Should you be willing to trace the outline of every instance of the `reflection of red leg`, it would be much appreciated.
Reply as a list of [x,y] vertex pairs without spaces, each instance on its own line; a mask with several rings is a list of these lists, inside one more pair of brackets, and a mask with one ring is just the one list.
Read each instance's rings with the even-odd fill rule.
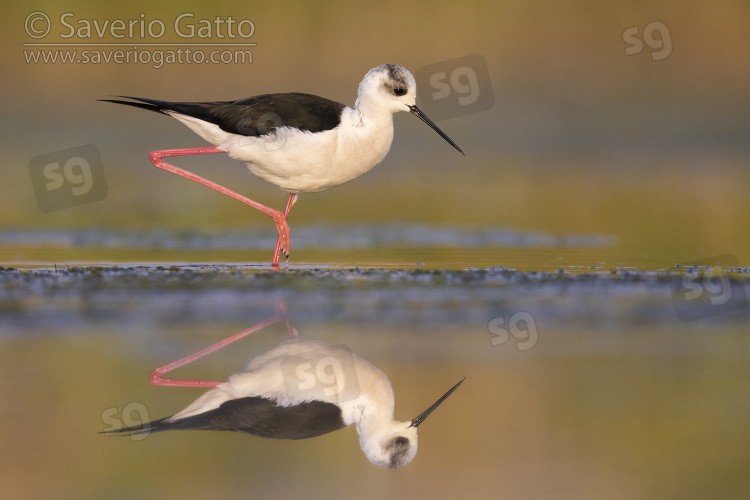
[[298,338],[298,333],[289,320],[287,318],[286,323],[287,328],[289,335],[290,339],[294,339]]
[[152,385],[176,386],[187,387],[215,387],[225,382],[213,381],[175,379],[162,378],[164,374],[201,358],[215,351],[248,335],[284,319],[280,316],[275,316],[268,319],[197,352],[178,360],[158,368],[154,370],[150,377],[150,381]]
[[165,162],[162,158],[174,156],[182,156],[221,153],[226,152],[214,147],[205,147],[201,148],[194,148],[151,151],[150,158],[155,166],[166,171],[176,174],[209,187],[234,198],[270,216],[275,222],[278,234],[277,242],[272,261],[272,267],[278,268],[281,253],[283,251],[288,261],[290,246],[290,238],[287,217],[290,209],[296,198],[296,194],[291,193],[284,213],[268,207],[195,174]]
[[190,363],[207,355],[250,334],[276,323],[284,319],[290,338],[297,338],[297,333],[289,320],[285,318],[286,306],[282,303],[278,303],[276,315],[251,327],[199,351],[183,358],[158,368],[154,370],[150,377],[150,381],[152,385],[156,385],[190,387],[216,387],[224,382],[214,381],[188,380],[182,379],[171,379],[163,378],[164,374]]

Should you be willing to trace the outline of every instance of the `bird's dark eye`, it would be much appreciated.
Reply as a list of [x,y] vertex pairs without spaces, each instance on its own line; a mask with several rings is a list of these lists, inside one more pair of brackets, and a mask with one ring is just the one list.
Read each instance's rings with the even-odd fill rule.
[[397,96],[402,96],[406,94],[407,94],[407,89],[399,87],[393,89],[393,93]]

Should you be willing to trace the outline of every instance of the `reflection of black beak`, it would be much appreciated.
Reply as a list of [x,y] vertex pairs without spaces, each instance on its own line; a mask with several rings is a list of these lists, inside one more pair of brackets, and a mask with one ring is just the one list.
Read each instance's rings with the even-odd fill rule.
[[411,113],[419,118],[428,125],[434,130],[443,138],[456,149],[464,155],[465,155],[461,149],[445,134],[415,105],[409,107]]
[[448,391],[437,401],[426,410],[422,413],[413,419],[410,427],[418,427],[431,413],[453,393],[461,384],[465,379],[465,377],[460,381]]

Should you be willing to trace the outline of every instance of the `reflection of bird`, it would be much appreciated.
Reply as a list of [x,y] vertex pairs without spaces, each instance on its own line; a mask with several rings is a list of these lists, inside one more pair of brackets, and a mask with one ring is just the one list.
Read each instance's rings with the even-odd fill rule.
[[[210,147],[152,151],[151,159],[155,166],[203,184],[235,198],[272,217],[276,223],[278,238],[272,264],[278,266],[281,250],[288,259],[290,242],[287,220],[289,211],[300,193],[315,192],[344,183],[362,175],[379,163],[389,151],[393,137],[393,113],[400,111],[408,111],[420,118],[459,151],[463,153],[416,105],[416,82],[409,71],[398,65],[386,64],[370,70],[359,85],[357,100],[353,109],[337,102],[309,94],[291,93],[262,95],[232,102],[169,102],[143,98],[123,97],[132,101],[106,100],[164,113],[177,119],[214,146]],[[226,152],[232,158],[245,162],[252,173],[290,193],[286,209],[283,213],[265,206],[208,180],[163,161],[163,157],[216,153]]]
[[415,456],[417,449],[417,428],[464,380],[460,381],[425,411],[410,421],[402,422],[394,420],[394,395],[390,382],[382,371],[369,362],[342,346],[331,346],[311,341],[291,340],[251,360],[245,369],[229,377],[228,381],[206,392],[186,408],[172,416],[153,421],[140,428],[125,428],[113,433],[126,434],[174,430],[225,430],[242,432],[266,438],[301,439],[315,437],[355,423],[363,451],[374,464],[387,468],[396,468],[408,464]]

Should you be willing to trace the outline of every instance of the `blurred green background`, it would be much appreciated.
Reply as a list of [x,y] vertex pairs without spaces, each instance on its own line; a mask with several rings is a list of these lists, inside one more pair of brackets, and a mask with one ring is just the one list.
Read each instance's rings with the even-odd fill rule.
[[[384,162],[362,178],[331,190],[302,197],[290,215],[292,228],[313,224],[330,225],[404,223],[501,228],[554,235],[587,234],[614,237],[616,255],[605,264],[658,268],[728,253],[737,256],[741,265],[750,261],[748,179],[750,54],[750,5],[741,1],[601,1],[547,1],[378,3],[312,2],[129,3],[107,6],[92,2],[37,2],[33,6],[5,5],[3,19],[2,139],[4,159],[0,229],[58,228],[201,229],[273,228],[265,217],[209,190],[155,169],[148,160],[150,150],[200,146],[204,142],[181,124],[164,117],[96,101],[116,94],[172,100],[230,100],[268,92],[304,91],[354,105],[358,83],[369,69],[385,62],[401,63],[415,73],[421,66],[479,53],[487,62],[495,104],[486,111],[440,121],[438,125],[466,151],[464,159],[416,120],[404,113],[395,116],[396,137]],[[195,19],[251,19],[255,26],[252,64],[174,64],[155,69],[149,64],[26,64],[23,43],[36,41],[24,33],[24,18],[36,9],[52,18],[53,30],[43,41],[61,42],[59,16],[71,11],[68,21],[122,19],[163,20],[168,32],[156,42],[186,42],[173,34],[171,24],[180,13],[191,12]],[[105,200],[50,213],[38,210],[27,168],[32,157],[84,144],[94,144],[101,152],[109,189]],[[272,206],[283,207],[285,197],[279,190],[250,175],[242,165],[225,158],[182,158],[178,163]],[[673,51],[664,60],[652,60],[652,47],[628,56],[624,30],[637,26],[640,34],[654,20],[666,24]],[[490,265],[530,268],[518,255],[503,254]],[[1,261],[52,259],[2,249]],[[102,41],[138,43],[105,36]],[[315,253],[295,257],[315,261]],[[198,42],[227,41],[212,37]]]

